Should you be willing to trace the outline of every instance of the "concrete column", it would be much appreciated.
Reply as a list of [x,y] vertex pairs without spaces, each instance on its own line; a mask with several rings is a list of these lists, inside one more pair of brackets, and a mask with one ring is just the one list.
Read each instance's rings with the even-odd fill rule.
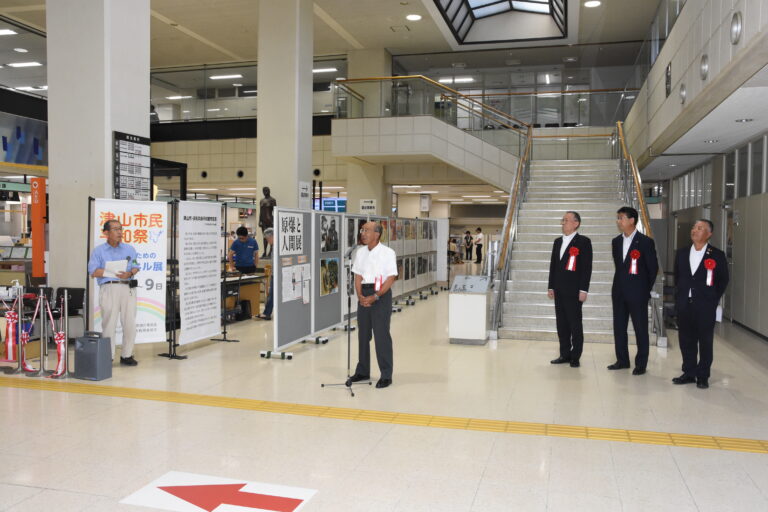
[[360,199],[376,199],[376,214],[389,216],[391,212],[391,193],[386,192],[392,188],[384,184],[384,172],[383,165],[373,165],[360,161],[353,163],[347,163],[347,211],[351,213],[360,213]]
[[84,287],[86,282],[87,197],[109,198],[113,196],[112,167],[112,132],[116,130],[149,138],[150,0],[46,0],[49,156],[50,224],[50,283],[54,286]]
[[[363,162],[347,163],[348,212],[360,213],[360,199],[375,199],[377,206],[377,215],[391,215],[391,187],[384,184],[384,166],[368,164]],[[370,50],[353,50],[348,52],[348,78],[391,77],[392,57],[386,49],[372,49]],[[387,83],[373,82],[349,84],[353,89],[359,92],[365,97],[364,110],[364,117],[381,117],[391,86]]]
[[[392,75],[392,57],[386,49],[373,49],[371,50],[352,50],[348,52],[348,78],[358,78],[387,77]],[[387,102],[390,95],[391,85],[386,82],[373,82],[369,83],[362,82],[349,85],[365,97],[364,108],[364,117],[382,117],[382,112],[386,112]]]
[[281,0],[277,1],[260,1],[258,15],[258,106],[257,129],[257,184],[259,188],[268,186],[280,207],[298,207],[298,181],[311,181],[312,121],[313,10],[313,2],[309,0]]

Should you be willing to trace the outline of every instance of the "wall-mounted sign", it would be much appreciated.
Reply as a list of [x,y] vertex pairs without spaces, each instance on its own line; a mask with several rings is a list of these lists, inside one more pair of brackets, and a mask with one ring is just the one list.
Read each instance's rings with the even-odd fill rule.
[[360,214],[371,214],[376,215],[376,199],[360,199]]
[[140,200],[147,201],[151,200],[150,139],[148,138],[114,131],[113,136],[113,171],[114,199]]
[[311,209],[311,183],[304,181],[299,181],[298,185],[299,189],[299,193],[298,208],[300,209],[307,210]]

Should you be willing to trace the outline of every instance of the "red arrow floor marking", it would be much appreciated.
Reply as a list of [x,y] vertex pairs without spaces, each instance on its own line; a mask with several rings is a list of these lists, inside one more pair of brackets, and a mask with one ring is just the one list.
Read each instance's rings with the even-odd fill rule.
[[158,488],[207,511],[211,512],[223,504],[280,512],[293,512],[304,500],[298,499],[239,491],[247,484],[218,484],[212,485],[170,486],[160,487]]

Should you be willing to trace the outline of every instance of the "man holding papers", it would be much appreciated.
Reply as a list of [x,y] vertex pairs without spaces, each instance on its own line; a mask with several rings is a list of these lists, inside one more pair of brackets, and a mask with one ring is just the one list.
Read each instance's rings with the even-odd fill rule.
[[88,265],[88,273],[96,279],[99,286],[99,304],[101,308],[103,336],[110,338],[113,360],[115,352],[115,332],[119,316],[123,331],[122,349],[120,364],[127,366],[137,366],[137,362],[133,357],[133,350],[136,334],[136,290],[134,277],[138,272],[137,253],[133,247],[122,242],[122,224],[116,220],[110,220],[104,223],[103,231],[108,241],[93,250]]

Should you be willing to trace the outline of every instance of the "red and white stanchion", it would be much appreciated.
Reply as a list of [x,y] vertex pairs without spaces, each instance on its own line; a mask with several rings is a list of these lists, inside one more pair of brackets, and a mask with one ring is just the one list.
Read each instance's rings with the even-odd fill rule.
[[60,309],[60,325],[58,331],[49,303],[46,304],[48,316],[51,324],[51,330],[54,334],[54,341],[56,345],[57,361],[56,367],[46,378],[60,378],[66,376],[68,367],[67,360],[67,331],[66,327],[68,310],[67,312],[67,290],[62,294]]
[[44,321],[41,321],[40,354],[40,364],[38,368],[31,367],[26,360],[26,346],[30,340],[31,332],[33,328],[39,312],[42,308],[42,303],[45,299],[43,290],[41,288],[40,293],[37,299],[34,313],[27,329],[22,322],[21,327],[21,333],[20,348],[22,367],[24,371],[31,376],[35,376],[44,371],[45,357],[45,350]]
[[4,362],[16,362],[17,360],[16,342],[17,338],[18,312],[13,309],[16,305],[16,301],[10,308],[2,301],[6,309],[5,317],[6,321],[5,346],[5,350],[6,358],[1,361]]
[[[22,286],[16,280],[15,282],[14,288],[16,292],[16,298],[14,304],[16,306],[15,315],[11,315],[14,321],[14,328],[11,336],[7,336],[7,340],[11,340],[11,345],[14,355],[19,354],[21,350],[16,351],[15,346],[18,335],[17,334],[17,327],[23,316],[23,295],[24,291]],[[22,357],[15,357],[17,365],[15,367],[5,368],[2,370],[7,374],[14,374],[23,372],[22,361]],[[6,332],[8,333],[8,327]]]

